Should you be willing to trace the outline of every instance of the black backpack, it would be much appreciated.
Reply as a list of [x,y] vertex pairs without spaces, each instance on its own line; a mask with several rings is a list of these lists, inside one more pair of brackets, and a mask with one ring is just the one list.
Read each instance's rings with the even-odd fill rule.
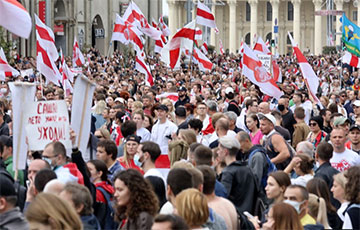
[[106,203],[98,202],[97,201],[95,207],[95,211],[94,213],[97,218],[98,219],[102,229],[117,229],[118,225],[114,218],[115,217],[115,213],[113,207],[112,208],[111,195],[106,190],[101,187],[97,187],[96,189],[100,191],[104,196],[106,200]]

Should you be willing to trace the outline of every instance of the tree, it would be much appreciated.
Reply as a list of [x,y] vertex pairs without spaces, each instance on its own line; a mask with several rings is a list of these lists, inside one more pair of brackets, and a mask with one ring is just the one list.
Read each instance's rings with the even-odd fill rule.
[[10,57],[10,52],[13,46],[13,42],[7,40],[9,39],[6,39],[6,35],[7,36],[4,29],[0,27],[0,47],[2,47],[6,56],[7,59],[10,63],[11,55]]

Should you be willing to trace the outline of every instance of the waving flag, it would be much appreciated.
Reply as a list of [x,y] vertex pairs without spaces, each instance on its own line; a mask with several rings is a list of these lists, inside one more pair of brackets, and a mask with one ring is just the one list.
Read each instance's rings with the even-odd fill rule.
[[206,71],[211,71],[213,64],[197,47],[194,47],[193,52],[193,56],[196,60],[199,68],[200,70],[205,72]]
[[261,37],[262,36],[259,36],[256,43],[255,44],[254,49],[253,49],[255,53],[256,54],[260,53],[261,54],[266,54],[271,55],[271,51],[269,50],[267,45],[265,43]]
[[[155,41],[154,52],[156,53],[160,53],[163,47],[165,46],[166,42],[166,38],[162,33],[161,35],[161,39],[159,39]],[[154,19],[152,19],[152,26],[157,29],[160,30],[160,29],[156,23]]]
[[202,40],[202,30],[198,27],[196,27],[195,34],[195,38],[193,39],[198,40]]
[[197,8],[196,23],[202,25],[212,28],[214,28],[216,33],[218,33],[218,30],[215,22],[215,18],[210,9],[204,4],[199,1],[198,0]]
[[55,62],[49,54],[46,49],[42,47],[40,42],[38,38],[37,40],[37,67],[38,71],[46,77],[46,79],[52,82],[56,85],[59,86],[59,82],[62,78],[60,73],[55,64]]
[[29,14],[23,6],[16,0],[1,0],[0,3],[0,25],[4,27],[4,28],[17,35],[24,38],[29,38],[30,33],[32,28],[32,22],[31,18]]
[[315,101],[315,102],[319,103],[320,102],[316,95],[317,90],[319,85],[319,79],[316,75],[310,64],[308,62],[300,50],[295,43],[290,33],[288,32],[289,39],[291,40],[291,43],[293,47],[294,53],[296,57],[306,84],[309,91],[309,92]]
[[41,21],[39,17],[35,14],[36,28],[36,34],[37,40],[40,44],[43,49],[47,52],[50,57],[51,55],[52,60],[56,61],[59,57],[59,55],[57,49],[55,45],[55,40],[54,42],[55,37],[53,31]]
[[195,22],[194,20],[188,24],[177,32],[173,37],[165,46],[162,50],[161,53],[161,59],[165,64],[170,66],[172,69],[180,66],[180,56],[181,50],[192,50],[193,44],[194,44],[195,28]]
[[223,46],[221,39],[219,39],[219,47],[221,55],[224,55],[224,51]]
[[148,66],[145,62],[144,55],[145,57],[144,53],[141,54],[136,56],[136,70],[137,70],[142,73],[145,74],[146,85],[148,85],[153,86],[154,84],[153,78],[149,67]]
[[342,58],[342,62],[350,65],[351,66],[358,68],[360,68],[360,66],[359,57],[356,56],[347,51],[345,51],[345,53],[343,57]]
[[15,77],[20,75],[19,71],[18,71],[8,64],[6,57],[2,48],[0,46],[0,79],[1,81],[5,81],[5,77],[7,76],[8,77],[15,76]]
[[201,49],[204,54],[208,54],[208,46],[206,42],[203,42],[202,47],[201,45]]
[[357,56],[360,56],[360,29],[356,24],[351,22],[345,15],[345,13],[344,12],[341,19],[342,25],[343,23],[342,30],[342,40],[344,43],[348,51],[353,54]]
[[260,88],[264,93],[268,95],[276,98],[280,98],[280,96],[284,94],[283,93],[276,84],[276,82],[263,66],[261,62],[256,55],[253,50],[252,50],[245,44],[243,44],[244,47],[244,51],[242,61],[243,68],[242,70],[242,74],[246,76],[249,80]]
[[77,41],[76,36],[74,37],[73,54],[73,64],[74,68],[76,66],[80,67],[85,64],[85,59],[80,49]]
[[160,16],[159,21],[160,30],[161,30],[163,35],[165,36],[169,36],[171,33],[170,29],[168,27],[164,21],[163,18],[163,16]]
[[177,100],[178,102],[179,97],[177,92],[166,92],[164,93],[156,96],[156,99],[166,98],[170,99],[174,104]]
[[73,91],[73,89],[70,83],[70,79],[71,77],[71,82],[73,82],[73,78],[74,78],[73,74],[70,70],[65,61],[65,59],[61,47],[60,50],[60,56],[61,60],[59,64],[59,71],[62,76],[61,84],[62,84],[64,91],[66,96],[69,96]]

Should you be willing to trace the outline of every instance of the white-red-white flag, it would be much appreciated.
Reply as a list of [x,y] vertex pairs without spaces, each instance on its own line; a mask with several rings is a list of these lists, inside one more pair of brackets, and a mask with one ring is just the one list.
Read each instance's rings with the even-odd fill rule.
[[77,41],[76,36],[74,38],[73,53],[73,57],[72,62],[73,60],[73,64],[74,68],[76,66],[80,67],[85,64],[85,59],[79,47],[79,45]]
[[316,75],[310,64],[309,64],[307,60],[302,53],[293,39],[290,33],[288,31],[288,35],[292,44],[294,52],[294,54],[296,57],[298,61],[298,63],[300,67],[301,72],[305,80],[305,82],[309,91],[309,92],[315,101],[315,102],[319,103],[320,102],[316,95],[316,93],[318,89],[319,83],[319,79]]
[[41,21],[39,17],[35,14],[36,28],[36,34],[37,40],[40,44],[43,49],[47,52],[50,57],[51,55],[52,60],[56,61],[59,58],[59,54],[56,47],[55,42],[55,37],[53,31]]
[[[161,39],[159,39],[155,41],[154,52],[156,53],[160,53],[163,47],[165,46],[166,42],[166,38],[162,33],[161,35]],[[152,23],[151,21],[153,27],[159,30],[160,30],[160,29],[156,23],[154,19],[152,19]]]
[[145,56],[144,53],[143,53],[136,56],[136,70],[144,74],[145,74],[145,81],[146,85],[148,85],[153,86],[154,84],[153,75],[152,77],[151,71],[148,65],[146,64],[144,56]]
[[61,84],[62,84],[64,91],[66,96],[68,96],[73,92],[73,88],[71,84],[70,83],[70,78],[72,79],[71,81],[73,81],[73,74],[70,70],[65,61],[65,59],[61,47],[60,49],[60,55],[61,61],[59,65],[59,71],[62,76]]
[[6,57],[2,48],[0,46],[0,79],[1,81],[5,81],[5,77],[9,77],[13,76],[15,77],[20,75],[20,72],[8,64]]
[[224,55],[224,51],[223,46],[221,39],[219,39],[219,47],[221,55]]
[[128,29],[124,20],[117,14],[116,13],[116,18],[114,27],[111,41],[115,40],[118,41],[126,45],[129,43],[129,34]]
[[345,51],[344,56],[342,58],[342,62],[350,65],[351,66],[355,67],[356,68],[360,68],[360,62],[358,57],[354,55],[347,51]]
[[170,99],[174,104],[177,100],[178,102],[179,97],[177,92],[166,92],[164,93],[156,96],[156,99],[166,98]]
[[162,61],[167,65],[171,67],[172,69],[180,66],[180,56],[181,50],[192,50],[193,44],[194,44],[195,28],[195,20],[193,20],[193,21],[189,23],[184,27],[177,32],[173,37],[164,47],[161,52],[161,61]]
[[261,62],[256,55],[253,50],[252,50],[245,44],[243,44],[244,47],[244,51],[242,61],[243,68],[242,69],[242,74],[246,76],[249,80],[260,88],[264,93],[268,95],[276,98],[280,98],[280,96],[284,94],[283,93],[276,84],[276,82],[263,66]]
[[[46,77],[47,80],[53,82],[55,85],[60,86],[59,83],[61,81],[62,77],[60,73],[55,64],[55,62],[44,47],[42,47],[41,39],[37,38],[37,70]],[[38,33],[37,36],[38,38]]]
[[159,24],[160,30],[161,30],[163,35],[165,36],[169,36],[171,33],[170,29],[168,27],[164,21],[163,16],[160,16],[159,20]]
[[201,45],[201,49],[204,54],[208,54],[208,46],[206,42],[203,42],[202,47]]
[[200,70],[205,72],[206,71],[211,71],[212,67],[213,67],[213,63],[201,52],[201,50],[194,46],[193,51],[193,56],[197,61],[198,66]]
[[202,34],[203,34],[201,29],[198,27],[196,27],[195,34],[195,41],[198,40],[202,40]]
[[256,43],[255,44],[254,49],[253,49],[256,55],[257,54],[266,54],[271,55],[271,51],[269,50],[267,45],[265,43],[261,37],[262,36],[259,36]]
[[196,23],[202,25],[212,28],[214,28],[216,33],[218,33],[218,30],[215,22],[215,18],[210,9],[204,4],[199,1],[198,0],[197,8]]
[[22,6],[20,2],[16,0],[1,0],[0,3],[0,25],[4,27],[6,29],[20,37],[27,38],[29,37],[32,27],[32,21],[30,16],[26,9]]

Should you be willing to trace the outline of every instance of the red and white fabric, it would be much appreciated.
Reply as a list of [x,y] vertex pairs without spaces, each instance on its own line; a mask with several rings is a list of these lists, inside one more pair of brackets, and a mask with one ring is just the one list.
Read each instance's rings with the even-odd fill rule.
[[320,103],[319,99],[317,98],[316,94],[319,84],[319,80],[311,66],[298,47],[295,43],[290,33],[288,31],[288,35],[291,41],[293,47],[294,53],[298,61],[298,63],[308,89],[315,102]]
[[177,100],[178,102],[179,97],[177,92],[166,92],[164,93],[156,96],[157,99],[166,98],[170,99],[174,104]]
[[244,51],[242,61],[243,66],[242,73],[244,75],[253,83],[257,85],[264,93],[270,96],[274,97],[278,99],[283,95],[283,93],[276,84],[276,82],[263,66],[261,62],[256,55],[253,50],[249,48],[245,43],[244,45]]
[[358,68],[360,68],[360,66],[359,57],[356,56],[347,51],[345,51],[345,53],[343,57],[342,58],[342,62],[350,65],[351,66]]
[[52,60],[56,61],[59,57],[59,56],[55,43],[55,37],[53,31],[41,21],[39,17],[35,14],[36,28],[36,35],[37,39],[40,43],[42,48],[47,51],[48,55],[51,56]]
[[155,40],[159,40],[162,33],[162,32],[156,29],[149,24],[145,16],[141,11],[139,7],[132,1],[131,1],[123,16],[123,19],[131,24],[132,24],[138,27],[140,31],[141,31],[146,35]]
[[203,34],[201,29],[198,27],[196,27],[195,34],[195,40],[202,40],[202,34]]
[[201,50],[196,47],[194,47],[193,50],[193,55],[194,59],[196,59],[198,66],[200,70],[205,72],[206,71],[211,71],[212,67],[213,67],[213,63],[206,57],[206,55],[201,52]]
[[73,88],[70,82],[70,81],[73,82],[73,78],[74,78],[73,74],[70,70],[65,61],[65,59],[61,47],[60,50],[60,55],[61,61],[59,65],[59,71],[62,76],[61,84],[62,84],[64,91],[66,96],[68,96],[73,92]]
[[152,77],[151,71],[149,67],[145,62],[145,60],[143,56],[141,55],[137,55],[136,58],[136,67],[135,65],[136,70],[137,70],[142,73],[145,74],[145,81],[146,85],[153,86],[154,84],[153,75]]
[[2,48],[0,46],[0,79],[1,81],[5,81],[5,77],[9,77],[13,76],[15,77],[20,75],[20,72],[18,71],[8,64],[6,57]]
[[[212,120],[210,116],[208,115],[206,115],[206,116],[202,122],[203,124],[202,134],[205,136],[211,135],[215,130],[213,126],[212,125]],[[199,119],[199,117],[197,117],[195,118]]]
[[164,47],[161,52],[161,61],[162,61],[167,65],[171,67],[172,69],[180,66],[180,56],[181,50],[185,50],[187,49],[192,50],[193,44],[194,44],[195,28],[195,22],[194,20],[188,24],[177,32],[173,37]]
[[83,177],[81,173],[78,169],[75,163],[69,163],[65,165],[61,167],[60,167],[53,171],[56,173],[58,179],[65,184],[69,182],[75,182],[84,185],[84,181]]
[[79,47],[79,45],[77,41],[76,36],[74,37],[73,54],[73,64],[74,68],[76,66],[80,67],[85,64],[85,59]]
[[214,28],[216,33],[218,33],[218,30],[215,22],[215,18],[210,9],[204,4],[199,1],[198,2],[197,7],[196,22],[197,24],[206,26],[212,28]]
[[[162,33],[161,35],[161,39],[156,40],[155,42],[154,51],[155,53],[159,53],[159,55],[161,51],[164,46],[165,46],[166,42],[166,38]],[[152,26],[157,29],[160,30],[160,29],[156,23],[154,19],[152,19]]]
[[30,33],[32,28],[32,21],[30,16],[26,9],[16,0],[1,0],[0,3],[0,25],[9,31],[17,35],[18,36],[25,38],[29,38]]
[[271,51],[269,50],[267,45],[265,43],[261,37],[262,36],[259,36],[256,43],[255,44],[254,49],[253,49],[256,55],[257,54],[266,54],[271,55]]
[[244,43],[245,42],[241,41],[239,51],[238,50],[239,54],[241,54],[242,55],[244,51],[243,45]]
[[163,16],[160,16],[159,21],[160,30],[161,30],[163,35],[165,36],[169,36],[171,33],[170,29],[168,27],[164,21],[163,18]]
[[60,87],[59,82],[62,78],[60,73],[55,64],[55,62],[44,47],[43,48],[42,40],[38,38],[38,33],[37,36],[37,70],[46,77],[47,80],[52,82],[56,85]]
[[224,55],[224,51],[223,46],[221,39],[219,39],[219,47],[221,55]]
[[202,52],[207,55],[208,53],[208,46],[206,42],[203,42],[202,46],[201,47]]

